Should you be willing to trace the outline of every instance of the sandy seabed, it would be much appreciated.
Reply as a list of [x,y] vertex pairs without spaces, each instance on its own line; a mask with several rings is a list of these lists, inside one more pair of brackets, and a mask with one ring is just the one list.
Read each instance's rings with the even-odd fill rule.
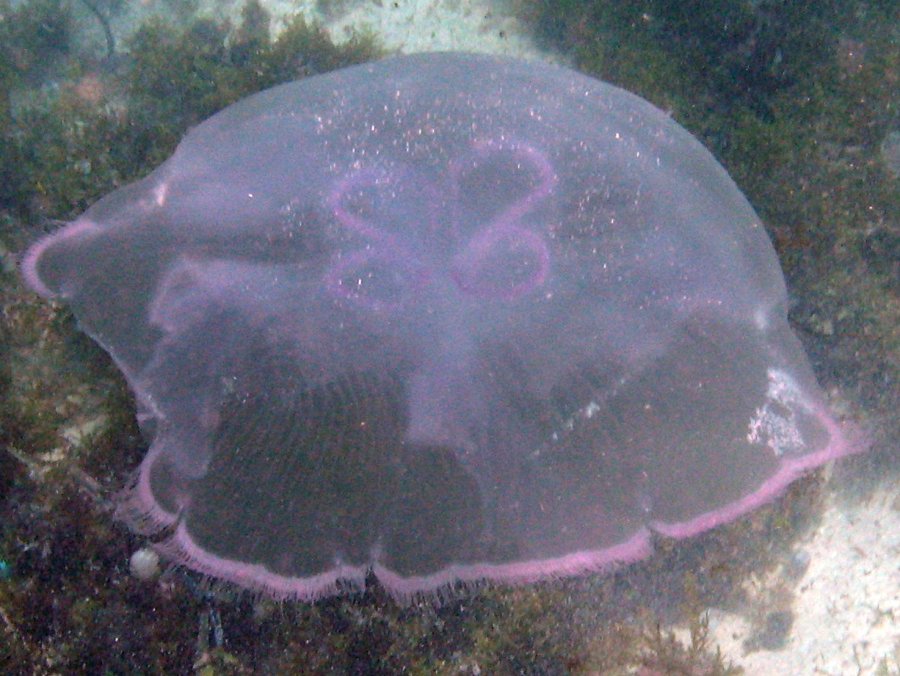
[[[900,615],[900,514],[897,490],[881,487],[856,503],[829,492],[820,522],[812,533],[795,543],[795,549],[808,555],[809,565],[804,574],[791,585],[793,622],[783,648],[776,650],[747,650],[745,643],[753,632],[745,616],[710,609],[710,636],[729,659],[745,668],[748,674],[875,674],[880,665],[890,674],[900,673],[897,651],[900,641],[897,619]],[[750,581],[747,585],[765,589],[766,580]]]

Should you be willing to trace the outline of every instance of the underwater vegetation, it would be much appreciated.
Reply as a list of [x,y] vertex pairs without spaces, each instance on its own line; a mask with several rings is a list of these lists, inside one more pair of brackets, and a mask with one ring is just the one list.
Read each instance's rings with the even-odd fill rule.
[[[264,86],[374,57],[378,47],[371,37],[338,48],[315,26],[298,20],[273,41],[260,5],[248,3],[243,24],[228,26],[206,20],[147,23],[116,55],[85,58],[66,27],[70,3],[40,0],[15,6],[0,1],[0,251],[3,255],[0,342],[0,669],[5,673],[250,673],[260,671],[495,673],[730,673],[705,637],[703,610],[711,603],[738,606],[747,599],[739,583],[752,573],[779,567],[787,556],[785,541],[812,528],[821,498],[821,477],[805,478],[784,499],[746,519],[681,546],[662,541],[657,556],[626,571],[594,579],[458,594],[438,607],[426,603],[399,609],[376,584],[360,595],[308,604],[279,604],[233,593],[177,570],[145,583],[128,573],[129,555],[145,544],[110,517],[112,498],[146,451],[126,387],[100,349],[78,331],[67,310],[40,302],[19,283],[12,254],[54,227],[46,219],[70,219],[108,191],[149,172],[169,154],[186,129],[216,110]],[[572,54],[579,67],[651,99],[706,142],[759,211],[776,243],[792,295],[791,315],[824,386],[843,395],[844,406],[876,429],[875,452],[862,464],[897,479],[886,440],[900,437],[898,390],[898,197],[895,182],[877,152],[896,124],[899,54],[891,29],[897,22],[895,2],[795,3],[791,14],[778,3],[754,3],[775,22],[758,49],[750,3],[679,3],[682,14],[667,16],[655,2],[523,3],[523,13],[556,12],[556,29],[545,37]],[[777,646],[790,596],[759,607],[759,643]],[[717,11],[749,19],[726,40],[718,33]],[[691,629],[688,640],[675,641],[657,622],[680,617]],[[815,60],[789,42],[798,33],[817,48]],[[726,75],[745,71],[739,88]]]

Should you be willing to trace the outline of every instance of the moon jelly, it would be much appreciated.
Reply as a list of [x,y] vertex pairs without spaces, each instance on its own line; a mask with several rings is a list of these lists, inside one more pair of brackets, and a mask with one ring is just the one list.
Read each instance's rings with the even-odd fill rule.
[[209,575],[283,598],[311,599],[362,586],[369,571],[398,599],[464,580],[524,581],[600,570],[649,555],[652,533],[684,538],[736,518],[772,498],[805,471],[856,450],[829,414],[802,348],[787,323],[785,281],[762,223],[726,173],[700,143],[659,110],[630,93],[561,67],[485,56],[447,53],[400,57],[274,87],[231,106],[189,132],[171,158],[147,177],[104,198],[69,225],[35,244],[22,261],[25,278],[35,292],[67,302],[84,330],[110,353],[135,394],[141,427],[152,445],[118,512],[137,531],[165,536],[156,546],[173,560]]

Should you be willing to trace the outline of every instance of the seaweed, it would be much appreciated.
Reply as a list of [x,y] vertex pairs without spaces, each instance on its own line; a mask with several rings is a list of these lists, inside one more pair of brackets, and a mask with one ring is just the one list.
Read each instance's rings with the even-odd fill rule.
[[267,14],[256,0],[251,0],[244,7],[241,24],[237,28],[202,18],[196,19],[182,29],[163,19],[149,20],[130,40],[128,47],[134,63],[125,76],[125,85],[132,104],[131,114],[143,131],[140,145],[153,148],[151,164],[157,164],[169,155],[186,129],[233,102],[259,90],[285,82],[373,59],[380,54],[371,35],[358,35],[342,46],[336,46],[322,28],[298,15],[290,19],[275,40],[269,38]]

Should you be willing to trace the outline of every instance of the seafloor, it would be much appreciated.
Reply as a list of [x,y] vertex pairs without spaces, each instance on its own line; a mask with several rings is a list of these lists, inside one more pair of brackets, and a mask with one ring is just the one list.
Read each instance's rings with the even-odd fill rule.
[[[667,2],[662,0],[517,0],[489,5],[469,0],[308,0],[296,3],[88,0],[0,0],[0,227],[2,332],[0,340],[0,669],[4,674],[109,673],[424,673],[797,674],[900,674],[900,64],[900,6],[893,0]],[[124,383],[103,352],[77,330],[70,312],[25,290],[16,271],[17,255],[32,241],[112,189],[146,173],[166,157],[186,129],[238,98],[270,85],[376,57],[379,53],[437,49],[495,51],[565,62],[649,98],[701,139],[723,163],[766,222],[785,270],[792,302],[790,315],[836,412],[868,434],[872,450],[796,483],[781,500],[736,523],[686,542],[659,541],[654,558],[612,574],[515,588],[461,589],[405,607],[397,607],[374,583],[363,594],[313,603],[276,603],[223,588],[178,569],[142,582],[129,572],[129,557],[146,544],[111,518],[110,503],[146,451]]]

